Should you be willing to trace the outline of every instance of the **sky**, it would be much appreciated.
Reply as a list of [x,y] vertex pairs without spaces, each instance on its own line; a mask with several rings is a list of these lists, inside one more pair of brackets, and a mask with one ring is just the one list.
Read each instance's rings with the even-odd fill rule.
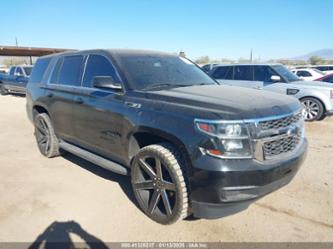
[[0,45],[15,45],[15,36],[20,46],[67,48],[81,49],[102,48],[129,48],[158,50],[168,52],[175,52],[184,51],[189,58],[193,59],[207,55],[212,59],[231,58],[229,59],[249,58],[251,49],[253,49],[254,58],[267,59],[289,58],[305,54],[312,51],[327,48],[333,48],[333,20],[332,16],[333,0],[202,0],[80,0],[43,0],[2,0],[0,7],[1,11],[0,20]]

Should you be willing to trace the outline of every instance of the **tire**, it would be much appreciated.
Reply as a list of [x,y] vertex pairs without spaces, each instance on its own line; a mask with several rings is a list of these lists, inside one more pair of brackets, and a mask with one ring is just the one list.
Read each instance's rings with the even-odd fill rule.
[[49,117],[46,113],[40,113],[42,114],[37,114],[34,119],[35,135],[38,147],[40,152],[46,157],[50,158],[55,157],[60,155],[58,138],[56,137],[51,121]]
[[8,92],[6,88],[5,88],[3,84],[0,84],[0,95],[2,95],[3,96],[8,94]]
[[171,145],[167,143],[162,143],[160,144],[150,145],[143,148],[138,152],[133,161],[131,171],[131,177],[132,187],[138,204],[145,214],[153,220],[163,225],[171,224],[185,218],[189,215],[188,193],[182,169],[182,166],[185,166],[182,160],[180,153]]
[[310,97],[306,97],[306,98],[301,99],[301,103],[302,103],[305,109],[304,113],[304,117],[305,121],[310,121],[321,120],[324,116],[324,107],[322,103],[318,99]]

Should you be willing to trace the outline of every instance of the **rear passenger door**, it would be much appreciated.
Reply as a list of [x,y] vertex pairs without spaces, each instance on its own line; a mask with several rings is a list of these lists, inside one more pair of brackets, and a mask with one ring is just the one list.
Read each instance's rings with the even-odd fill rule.
[[87,59],[80,92],[76,94],[74,101],[76,101],[74,108],[74,122],[75,136],[78,140],[80,146],[101,155],[121,163],[124,163],[123,159],[125,158],[124,145],[122,142],[124,134],[123,122],[125,113],[124,98],[123,92],[109,89],[94,88],[93,83],[94,76],[111,76],[116,83],[121,83],[120,77],[112,63],[107,57],[101,54],[90,54]]
[[211,77],[212,77],[218,81],[218,82],[222,84],[231,85],[233,84],[232,79],[233,81],[233,66],[218,66],[210,73]]
[[84,55],[72,55],[68,56],[60,57],[56,63],[46,88],[46,99],[54,129],[58,137],[70,142],[75,142],[75,136],[73,126],[73,106],[74,96],[78,90],[81,83],[84,61]]
[[261,83],[257,81],[254,81],[254,69],[252,65],[241,65],[237,66],[234,66],[234,78],[233,76],[234,81],[233,85],[243,87],[245,87],[257,89],[261,89],[262,87]]

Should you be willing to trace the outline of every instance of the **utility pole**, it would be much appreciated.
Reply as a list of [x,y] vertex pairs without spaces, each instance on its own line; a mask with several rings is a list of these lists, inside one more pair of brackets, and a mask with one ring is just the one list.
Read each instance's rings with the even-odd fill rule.
[[252,64],[253,60],[253,49],[251,49],[250,56],[250,61]]
[[15,39],[16,47],[18,47],[18,40],[16,36]]

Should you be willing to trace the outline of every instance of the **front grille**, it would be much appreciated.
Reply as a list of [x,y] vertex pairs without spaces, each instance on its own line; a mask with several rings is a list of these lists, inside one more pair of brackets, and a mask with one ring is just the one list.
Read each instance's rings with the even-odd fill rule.
[[258,136],[255,145],[255,157],[260,161],[272,159],[279,156],[289,153],[296,149],[302,141],[303,133],[303,126],[304,124],[301,112],[299,112],[280,118],[273,118],[269,120],[259,120],[256,125],[256,131]]
[[281,154],[290,152],[294,150],[297,146],[299,143],[301,139],[301,134],[297,134],[295,135],[287,136],[279,139],[263,143],[263,148],[264,158],[267,159]]
[[261,129],[264,130],[276,129],[283,128],[290,126],[291,124],[296,123],[302,119],[302,113],[300,112],[297,113],[286,117],[265,121],[260,121],[259,124]]

